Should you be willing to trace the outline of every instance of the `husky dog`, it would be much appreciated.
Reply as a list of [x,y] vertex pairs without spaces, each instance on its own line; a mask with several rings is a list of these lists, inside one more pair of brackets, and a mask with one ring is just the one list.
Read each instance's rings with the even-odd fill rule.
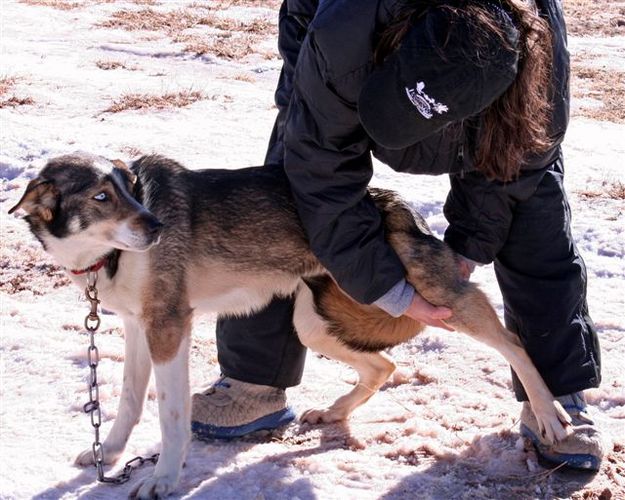
[[[86,287],[87,271],[99,271],[98,292],[104,306],[122,317],[125,330],[125,356],[123,385],[117,418],[104,444],[106,464],[114,462],[121,455],[132,429],[140,418],[150,371],[154,367],[162,435],[162,451],[153,476],[137,486],[135,493],[142,498],[166,495],[176,487],[190,438],[190,396],[188,365],[190,335],[194,311],[209,311],[231,315],[244,315],[262,308],[275,296],[295,296],[294,324],[301,342],[316,352],[351,365],[359,375],[359,384],[326,409],[307,411],[301,419],[310,422],[343,420],[385,382],[396,366],[382,350],[410,339],[423,329],[423,325],[407,317],[393,318],[375,306],[359,304],[343,293],[309,249],[283,169],[277,166],[254,167],[237,170],[187,170],[175,161],[159,156],[145,156],[129,165],[86,154],[74,154],[51,159],[9,213],[23,209],[33,234],[80,288]],[[407,279],[429,303],[450,307],[454,315],[446,321],[450,326],[498,350],[519,375],[544,436],[553,442],[565,438],[570,418],[551,394],[515,334],[504,329],[482,291],[460,277],[458,257],[445,243],[432,236],[424,220],[390,190],[369,190],[383,216],[387,238],[407,269]],[[91,448],[78,456],[78,464],[94,463]]]

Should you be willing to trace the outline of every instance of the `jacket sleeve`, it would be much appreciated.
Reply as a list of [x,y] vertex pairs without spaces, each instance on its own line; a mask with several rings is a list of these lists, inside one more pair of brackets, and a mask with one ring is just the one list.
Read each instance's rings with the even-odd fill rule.
[[293,87],[293,76],[297,60],[307,28],[315,13],[318,5],[318,0],[284,0],[280,9],[278,22],[279,26],[278,47],[283,63],[275,94],[275,102],[278,109],[278,113],[271,136],[264,164],[282,164],[284,155],[284,123]]
[[478,172],[455,174],[451,176],[451,189],[444,207],[444,213],[449,223],[444,239],[459,254],[478,263],[487,264],[493,261],[507,240],[508,234],[514,215],[515,208],[518,202],[525,200],[533,194],[549,167],[536,170],[524,171],[517,180],[507,183],[489,180]]
[[369,149],[369,139],[359,121],[355,103],[340,96],[332,83],[324,77],[324,58],[314,42],[314,33],[309,33],[301,50],[295,73],[293,93],[286,121],[285,136],[285,169],[290,181],[298,210],[313,251],[343,289],[356,300],[363,303],[373,303],[405,277],[405,271],[397,255],[385,240],[382,218],[366,189],[373,171]]

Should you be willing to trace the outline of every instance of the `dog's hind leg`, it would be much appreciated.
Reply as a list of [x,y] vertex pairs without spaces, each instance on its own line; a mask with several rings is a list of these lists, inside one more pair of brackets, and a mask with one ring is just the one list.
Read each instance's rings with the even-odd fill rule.
[[328,334],[325,322],[315,311],[312,293],[308,287],[301,285],[295,302],[294,324],[301,342],[312,350],[330,358],[347,364],[356,370],[359,380],[355,387],[348,393],[340,397],[329,408],[319,409],[311,409],[304,412],[300,418],[301,422],[316,423],[324,422],[328,423],[347,419],[356,408],[364,403],[372,396],[394,371],[395,365],[391,359],[384,353],[372,352],[358,352],[351,349],[334,337]]
[[[122,453],[133,428],[139,421],[143,408],[147,386],[151,370],[151,362],[144,331],[137,320],[132,318],[124,318],[124,331],[125,343],[123,385],[117,415],[110,431],[103,444],[103,456],[105,465],[114,463]],[[92,465],[94,461],[92,447],[79,454],[76,460],[76,465]]]
[[505,328],[498,319],[495,312],[484,294],[473,283],[467,283],[462,291],[454,299],[452,306],[454,315],[447,321],[458,330],[495,349],[505,358],[518,375],[528,396],[533,411],[536,417],[542,434],[548,441],[553,443],[565,438],[568,433],[567,425],[570,421],[570,417],[552,395],[521,343],[519,337]]

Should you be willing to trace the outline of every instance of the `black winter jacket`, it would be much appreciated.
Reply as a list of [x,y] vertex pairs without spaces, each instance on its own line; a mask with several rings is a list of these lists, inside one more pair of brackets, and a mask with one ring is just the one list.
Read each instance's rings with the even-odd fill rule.
[[372,142],[360,124],[356,103],[361,89],[371,71],[375,35],[392,17],[398,5],[398,0],[324,0],[317,6],[314,0],[286,0],[280,14],[280,49],[285,62],[276,100],[280,111],[267,161],[283,161],[302,220],[314,252],[346,292],[360,302],[370,303],[378,299],[405,276],[405,269],[385,239],[381,218],[366,190],[372,175],[371,153],[396,171],[429,174],[451,174],[451,190],[445,206],[445,214],[450,224],[444,239],[459,253],[482,264],[492,262],[505,242],[516,202],[531,195],[546,168],[557,159],[568,120],[568,82],[569,66],[564,19],[560,0],[537,0],[540,10],[552,27],[554,55],[552,136],[556,144],[551,151],[527,162],[518,181],[506,183],[492,182],[473,170],[471,161],[472,139],[461,123],[455,124],[404,150],[387,150]]

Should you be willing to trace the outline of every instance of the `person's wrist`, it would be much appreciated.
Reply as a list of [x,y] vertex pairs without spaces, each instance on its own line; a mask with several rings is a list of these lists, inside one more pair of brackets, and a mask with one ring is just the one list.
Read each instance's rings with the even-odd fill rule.
[[405,314],[409,307],[415,294],[414,288],[404,279],[402,279],[385,294],[374,302],[372,303],[383,310],[388,314],[394,317],[399,317]]

